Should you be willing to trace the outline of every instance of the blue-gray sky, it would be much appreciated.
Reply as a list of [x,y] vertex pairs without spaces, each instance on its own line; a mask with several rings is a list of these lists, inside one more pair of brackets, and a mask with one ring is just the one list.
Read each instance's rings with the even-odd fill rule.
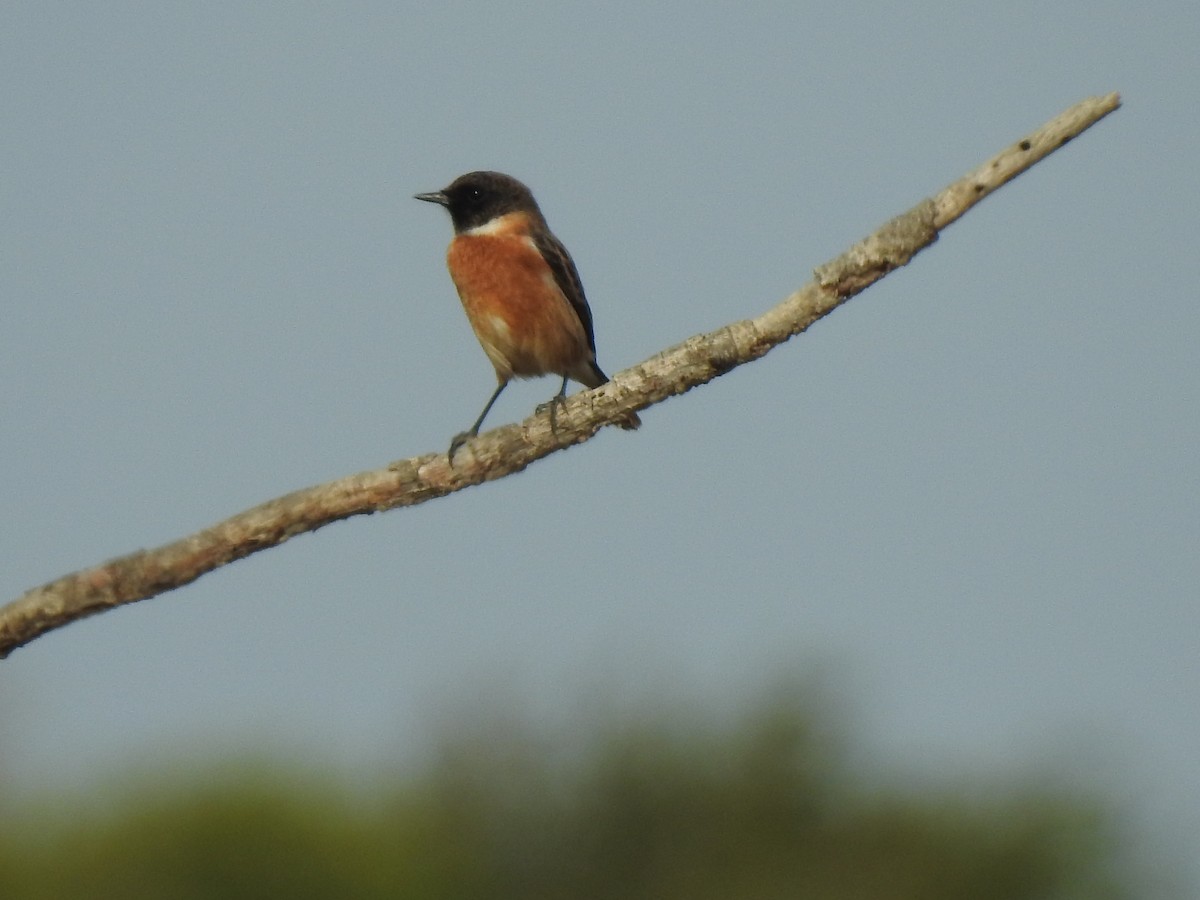
[[[833,254],[1084,96],[1121,90],[1125,108],[977,208],[913,263],[764,360],[647,412],[637,435],[613,431],[514,477],[411,510],[338,524],[222,570],[167,596],[91,619],[36,641],[0,665],[0,765],[10,786],[87,786],[130,767],[239,748],[273,748],[353,770],[420,754],[447,720],[493,692],[536,717],[575,715],[590,702],[620,708],[661,693],[731,710],[788,673],[825,669],[846,701],[870,764],[919,777],[1055,766],[1109,792],[1165,857],[1180,863],[1200,831],[1200,541],[1198,303],[1200,8],[1195,3],[925,4],[504,4],[62,4],[9,2],[0,16],[0,414],[2,598],[71,570],[180,536],[280,493],[442,447],[477,414],[494,381],[443,270],[448,217],[410,197],[476,167],[506,170],[528,182],[579,265],[594,310],[601,365],[616,371],[686,337],[773,306]],[[490,422],[520,419],[556,388],[546,380],[509,388]]]

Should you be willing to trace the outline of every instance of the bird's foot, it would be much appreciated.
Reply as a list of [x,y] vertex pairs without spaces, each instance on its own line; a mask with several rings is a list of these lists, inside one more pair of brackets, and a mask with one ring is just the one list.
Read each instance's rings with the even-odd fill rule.
[[477,436],[477,431],[464,431],[454,436],[451,442],[448,452],[448,460],[451,466],[453,466],[454,456],[457,450],[463,446],[468,441]]
[[557,422],[556,418],[557,408],[565,403],[566,398],[561,394],[557,394],[548,401],[538,405],[534,411],[538,414],[547,413],[548,411],[552,434],[557,434]]

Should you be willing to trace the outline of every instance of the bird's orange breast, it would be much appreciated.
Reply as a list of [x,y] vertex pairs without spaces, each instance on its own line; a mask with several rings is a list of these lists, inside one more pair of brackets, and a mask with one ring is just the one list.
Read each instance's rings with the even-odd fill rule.
[[518,221],[506,228],[502,219],[497,223],[475,233],[459,234],[451,243],[446,260],[450,272],[473,330],[502,380],[514,377],[533,377],[553,373],[569,377],[589,364],[591,352],[582,324],[554,280],[553,274]]

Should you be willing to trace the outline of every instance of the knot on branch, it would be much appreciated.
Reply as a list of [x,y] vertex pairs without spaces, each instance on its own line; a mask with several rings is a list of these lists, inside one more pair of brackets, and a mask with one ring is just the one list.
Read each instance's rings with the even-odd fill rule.
[[938,234],[935,222],[936,205],[932,199],[926,199],[907,212],[891,220],[870,236],[852,247],[840,256],[814,270],[814,276],[822,288],[844,299],[858,293],[893,270],[907,264],[918,252],[936,241]]

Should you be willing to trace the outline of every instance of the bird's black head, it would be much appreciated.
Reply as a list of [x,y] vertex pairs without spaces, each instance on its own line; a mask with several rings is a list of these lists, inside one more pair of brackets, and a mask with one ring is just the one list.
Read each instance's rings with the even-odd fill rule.
[[540,217],[540,212],[529,188],[513,177],[498,172],[478,171],[462,175],[441,191],[415,195],[415,199],[437,203],[446,207],[451,216],[457,234],[483,225],[505,214],[521,211],[528,212]]

